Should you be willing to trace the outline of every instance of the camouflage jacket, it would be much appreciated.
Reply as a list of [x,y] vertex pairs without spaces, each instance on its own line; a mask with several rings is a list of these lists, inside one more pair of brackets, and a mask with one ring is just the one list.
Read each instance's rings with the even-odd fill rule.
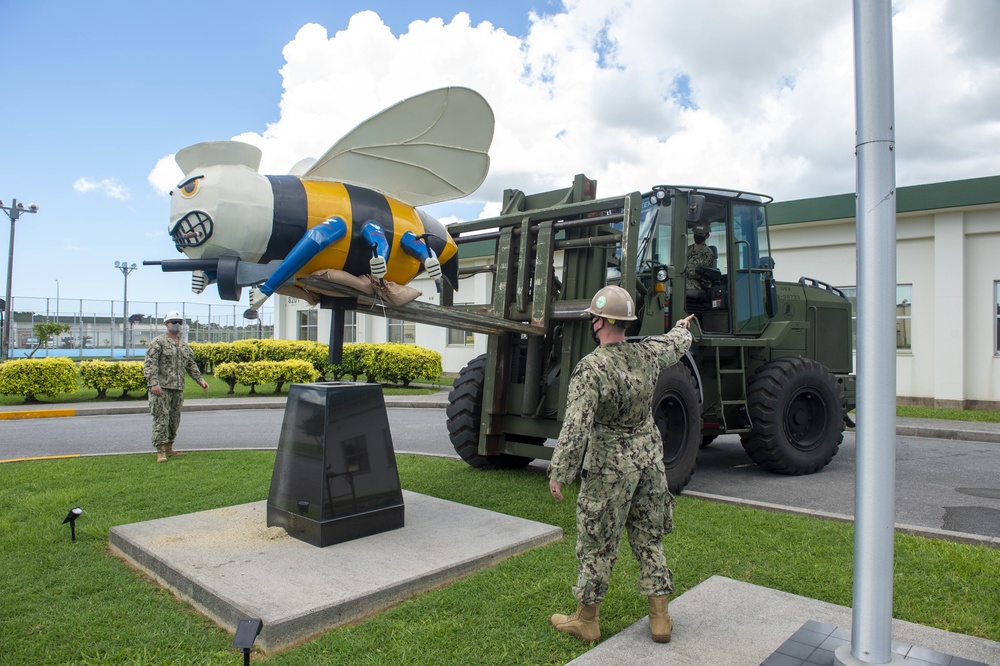
[[195,381],[202,381],[202,375],[197,366],[191,348],[181,340],[173,341],[168,334],[164,334],[155,338],[150,344],[146,352],[144,362],[144,373],[149,387],[159,384],[163,389],[184,389],[185,374],[189,374]]
[[702,289],[708,289],[710,285],[709,281],[699,276],[695,268],[703,266],[711,267],[715,261],[715,256],[711,249],[708,245],[690,245],[687,251],[687,259],[684,273],[688,279],[689,288]]
[[653,419],[651,408],[652,395],[660,372],[677,362],[691,344],[691,334],[682,324],[663,335],[647,338],[637,343],[621,342],[601,346],[580,360],[573,372],[568,389],[568,403],[559,439],[549,467],[548,477],[563,483],[572,483],[581,467],[590,475],[602,475],[612,480],[624,472],[645,468],[663,455],[661,438]]

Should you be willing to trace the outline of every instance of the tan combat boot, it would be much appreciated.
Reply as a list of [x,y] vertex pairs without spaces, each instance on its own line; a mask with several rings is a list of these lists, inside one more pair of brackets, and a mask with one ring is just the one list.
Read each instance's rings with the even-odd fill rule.
[[166,452],[166,445],[160,445],[156,447],[157,453],[156,463],[166,463],[168,460]]
[[665,643],[671,641],[672,621],[668,613],[668,597],[664,595],[662,596],[649,596],[649,620],[651,632],[654,641],[660,643]]
[[175,452],[173,449],[173,442],[167,444],[165,448],[166,450],[166,454],[168,458],[179,457],[186,455],[181,452]]
[[591,642],[600,640],[599,617],[599,603],[588,605],[579,605],[577,611],[569,616],[558,614],[552,615],[550,622],[557,631],[571,634],[584,641]]

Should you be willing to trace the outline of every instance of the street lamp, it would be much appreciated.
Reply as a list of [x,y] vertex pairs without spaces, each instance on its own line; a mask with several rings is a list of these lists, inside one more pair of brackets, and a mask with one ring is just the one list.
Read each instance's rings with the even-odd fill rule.
[[128,275],[138,267],[134,262],[130,265],[125,262],[115,261],[115,267],[121,271],[124,277],[123,312],[123,327],[124,357],[129,358],[129,342],[127,338],[127,325],[128,321],[127,306],[127,285]]
[[12,301],[11,297],[15,228],[15,223],[22,213],[35,213],[39,210],[37,204],[33,203],[29,204],[28,208],[24,207],[23,203],[19,203],[13,198],[11,206],[7,207],[0,200],[0,207],[10,219],[10,234],[8,260],[8,269],[6,285],[6,293],[2,335],[0,342],[2,349],[2,358],[6,360],[10,356],[11,336],[11,329]]

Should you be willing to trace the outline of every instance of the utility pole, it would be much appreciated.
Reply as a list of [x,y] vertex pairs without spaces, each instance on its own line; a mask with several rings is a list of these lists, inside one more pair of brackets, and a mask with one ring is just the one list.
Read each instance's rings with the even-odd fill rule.
[[115,267],[121,271],[124,277],[123,312],[122,322],[123,330],[123,338],[124,356],[127,360],[129,356],[130,347],[128,337],[128,328],[130,325],[127,304],[127,289],[128,275],[138,267],[134,262],[130,265],[125,262],[115,261]]
[[8,267],[6,287],[5,309],[3,323],[2,340],[0,340],[0,347],[2,347],[2,359],[7,361],[10,357],[12,318],[12,298],[11,293],[12,285],[15,227],[15,223],[22,213],[37,213],[39,207],[34,203],[29,204],[28,208],[24,207],[23,203],[18,203],[16,199],[13,199],[10,207],[4,206],[0,200],[0,207],[10,219],[10,234],[8,258]]

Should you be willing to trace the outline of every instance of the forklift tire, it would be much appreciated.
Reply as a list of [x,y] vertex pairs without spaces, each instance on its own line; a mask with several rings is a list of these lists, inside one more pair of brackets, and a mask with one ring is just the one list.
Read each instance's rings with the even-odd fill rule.
[[[455,450],[463,461],[476,468],[486,470],[520,469],[532,462],[533,458],[507,454],[493,455],[479,455],[478,450],[479,442],[486,354],[473,359],[459,374],[448,397],[449,405],[446,411],[449,436]],[[520,439],[510,436],[513,441],[528,441],[532,443],[541,443],[545,439],[524,437]]]
[[677,495],[687,485],[693,475],[701,440],[702,424],[699,393],[695,379],[686,365],[677,363],[660,374],[654,392],[652,403],[653,416],[663,442],[663,458],[670,492]]
[[752,425],[751,432],[741,437],[744,448],[753,461],[766,470],[782,474],[799,475],[814,473],[827,465],[838,451],[843,438],[845,401],[841,387],[823,365],[811,359],[799,357],[785,357],[768,362],[754,374],[748,386],[747,398]]

